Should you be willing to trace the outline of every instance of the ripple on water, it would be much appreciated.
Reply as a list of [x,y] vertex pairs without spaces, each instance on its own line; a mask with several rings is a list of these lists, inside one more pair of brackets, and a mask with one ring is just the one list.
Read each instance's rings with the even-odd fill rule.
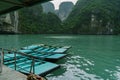
[[120,80],[120,66],[116,66],[117,70],[113,72],[115,73],[113,74],[116,78],[116,80]]
[[[61,64],[63,65],[61,66],[67,70],[62,74],[62,77],[61,75],[59,76],[60,75],[53,77],[53,78],[49,76],[49,79],[52,80],[104,80],[99,76],[98,76],[95,74],[88,73],[89,71],[90,69],[91,71],[90,66],[94,66],[94,62],[89,60],[90,59],[85,59],[84,57],[76,56],[71,56],[71,58],[67,58],[67,60],[65,64]],[[85,69],[82,68],[85,66]]]
[[120,80],[120,72],[117,71],[113,74],[116,78],[116,80]]

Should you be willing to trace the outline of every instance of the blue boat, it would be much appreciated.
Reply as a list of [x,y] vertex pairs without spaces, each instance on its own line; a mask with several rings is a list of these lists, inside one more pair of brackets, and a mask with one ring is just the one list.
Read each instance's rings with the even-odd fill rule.
[[[16,61],[14,55],[15,54],[5,54],[4,57],[4,64],[9,67],[16,70],[25,74],[28,74],[33,73],[38,75],[43,76],[47,74],[53,70],[58,68],[59,66],[59,65],[49,62],[44,61],[39,59],[40,60],[34,59],[34,60],[28,57],[23,56],[18,54],[16,54]],[[34,66],[33,63],[33,61],[34,62]],[[33,65],[33,68],[32,66]]]
[[51,53],[43,52],[45,53],[36,51],[30,50],[20,50],[17,52],[26,53],[24,54],[30,55],[38,59],[47,60],[45,61],[50,61],[54,62],[66,56],[68,54],[62,54],[58,53],[54,54],[55,53]]
[[33,50],[38,48],[43,46],[36,45],[32,45],[30,46],[20,48],[23,49],[28,49]]
[[61,47],[49,46],[44,46],[43,44],[41,45],[33,45],[21,48],[23,49],[32,50],[39,52],[43,52],[52,53],[66,53],[68,50],[69,48],[70,50],[71,46],[65,46]]

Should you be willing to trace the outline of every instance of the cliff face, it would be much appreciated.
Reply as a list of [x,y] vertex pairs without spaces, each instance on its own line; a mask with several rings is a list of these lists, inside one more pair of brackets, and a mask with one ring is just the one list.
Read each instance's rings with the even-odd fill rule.
[[66,24],[65,26],[71,27],[71,31],[70,32],[82,34],[119,34],[120,32],[120,10],[119,8],[120,4],[120,0],[78,0],[77,4],[74,7],[74,8],[67,19],[66,22],[67,26]]
[[64,2],[60,4],[59,9],[58,15],[59,17],[62,21],[66,19],[69,15],[73,8],[74,4],[71,2]]
[[0,16],[0,33],[18,33],[18,20],[19,22],[18,17],[18,12],[11,12],[11,13],[4,15]]
[[54,13],[55,12],[55,8],[53,3],[49,2],[44,3],[42,4],[43,10],[43,12],[47,13],[50,12]]
[[65,2],[61,3],[58,10],[55,10],[54,4],[50,2],[49,2],[42,4],[43,10],[43,12],[47,13],[50,12],[51,12],[57,15],[62,21],[66,19],[69,15],[72,10],[72,9],[74,5],[72,2]]

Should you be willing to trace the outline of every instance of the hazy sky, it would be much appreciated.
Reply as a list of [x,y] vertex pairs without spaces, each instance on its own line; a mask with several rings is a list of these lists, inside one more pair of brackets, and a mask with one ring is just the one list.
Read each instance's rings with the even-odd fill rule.
[[58,9],[61,2],[70,1],[72,1],[74,4],[78,1],[76,0],[54,0],[50,2],[54,3],[55,7],[55,9]]

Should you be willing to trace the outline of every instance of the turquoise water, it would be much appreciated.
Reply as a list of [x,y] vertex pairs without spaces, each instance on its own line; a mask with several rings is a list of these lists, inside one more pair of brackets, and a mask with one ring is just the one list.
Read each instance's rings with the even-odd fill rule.
[[0,47],[5,48],[14,49],[18,49],[24,46],[27,46],[33,44],[38,44],[42,43],[52,45],[64,46],[65,45],[71,45],[72,47],[68,53],[69,55],[63,59],[60,60],[56,63],[61,65],[61,68],[47,75],[48,80],[120,80],[120,36],[99,36],[93,35],[95,36],[87,35],[86,36],[80,35],[0,35]]

